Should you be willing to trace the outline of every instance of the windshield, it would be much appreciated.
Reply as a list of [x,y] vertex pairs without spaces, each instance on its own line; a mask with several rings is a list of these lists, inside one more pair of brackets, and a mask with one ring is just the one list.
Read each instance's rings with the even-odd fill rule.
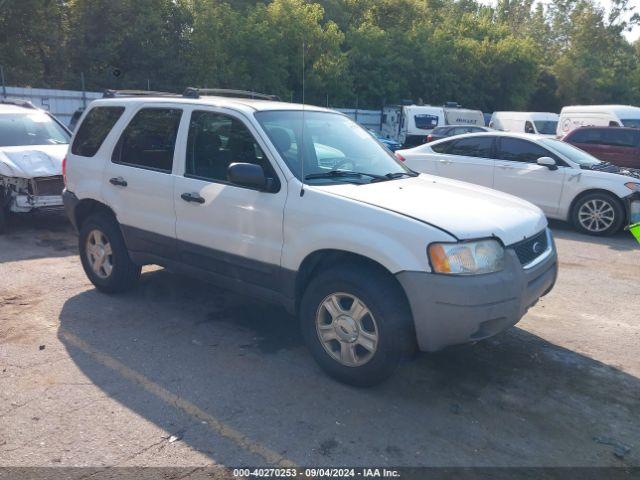
[[640,118],[636,119],[623,119],[621,120],[623,124],[624,127],[635,128],[640,128]]
[[257,112],[255,116],[289,168],[298,179],[302,180],[302,159],[304,158],[304,173],[305,181],[311,183],[368,183],[381,177],[412,173],[409,169],[400,164],[392,154],[372,137],[369,132],[348,118],[340,114],[329,112],[305,111],[303,129],[303,111],[296,111],[269,111]]
[[0,146],[46,145],[69,144],[69,134],[47,114],[39,112],[24,114],[0,114]]
[[541,134],[551,135],[555,135],[557,130],[558,121],[534,121],[535,126],[538,133]]
[[567,143],[556,139],[545,138],[539,140],[541,144],[549,148],[566,157],[578,165],[588,167],[602,163],[601,161],[584,151]]

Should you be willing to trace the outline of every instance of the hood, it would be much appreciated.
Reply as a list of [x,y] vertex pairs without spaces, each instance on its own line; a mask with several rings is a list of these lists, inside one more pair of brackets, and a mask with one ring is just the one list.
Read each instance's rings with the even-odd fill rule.
[[505,245],[510,245],[538,233],[546,227],[547,223],[545,216],[539,208],[524,200],[490,189],[467,183],[429,175],[421,174],[417,177],[360,185],[348,184],[313,186],[313,188],[389,210],[424,222],[449,232],[460,240],[497,236]]
[[0,147],[0,175],[13,177],[28,178],[62,175],[62,160],[66,154],[69,145],[65,144],[61,145],[26,146],[10,147]]

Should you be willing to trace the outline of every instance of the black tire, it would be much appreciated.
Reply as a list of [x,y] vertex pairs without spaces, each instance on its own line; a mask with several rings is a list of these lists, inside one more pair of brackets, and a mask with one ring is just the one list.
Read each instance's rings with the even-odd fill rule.
[[[87,276],[97,289],[106,293],[118,293],[132,289],[140,278],[141,267],[131,261],[118,224],[114,217],[107,213],[100,212],[89,216],[81,225],[79,235],[79,248],[82,265]],[[90,234],[95,230],[99,231],[108,241],[111,247],[110,261],[112,268],[109,275],[105,277],[101,277],[92,269],[87,250],[87,240]]]
[[[302,332],[311,354],[323,370],[338,381],[358,387],[372,386],[385,380],[395,371],[401,359],[410,355],[415,346],[415,336],[409,307],[399,285],[387,274],[369,266],[358,264],[350,264],[330,268],[321,272],[311,280],[304,293],[300,307],[300,319]],[[378,337],[377,349],[367,362],[359,366],[347,366],[332,357],[324,347],[316,327],[316,317],[324,300],[329,296],[339,292],[355,296],[365,304],[375,321]]]
[[[595,236],[605,236],[612,235],[619,231],[623,224],[625,216],[624,209],[620,201],[614,195],[603,192],[592,192],[584,195],[577,200],[574,205],[571,212],[571,221],[575,229],[582,233]],[[588,207],[595,205],[602,205],[606,212],[613,215],[612,222],[607,228],[603,228],[604,224],[597,221],[592,222],[586,216],[586,211]],[[592,228],[588,228],[591,222]]]

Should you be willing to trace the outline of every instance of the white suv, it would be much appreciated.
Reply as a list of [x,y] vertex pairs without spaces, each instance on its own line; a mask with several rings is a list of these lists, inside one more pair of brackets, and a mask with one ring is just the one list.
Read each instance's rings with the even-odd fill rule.
[[63,184],[62,169],[62,160],[68,148],[70,133],[62,124],[47,112],[39,109],[25,100],[0,99],[0,234],[4,231],[9,212],[24,213],[39,209],[61,208]]
[[217,285],[279,303],[298,316],[307,345],[322,368],[338,380],[357,385],[372,385],[392,374],[401,357],[415,350],[434,351],[453,344],[485,339],[515,324],[533,304],[553,287],[558,272],[555,248],[542,211],[525,201],[483,187],[411,172],[365,130],[339,112],[259,98],[204,96],[205,91],[191,90],[186,96],[127,97],[96,100],[84,113],[66,160],[65,208],[78,231],[81,261],[90,280],[103,292],[117,292],[130,288],[139,277],[142,264],[156,264],[209,279]]

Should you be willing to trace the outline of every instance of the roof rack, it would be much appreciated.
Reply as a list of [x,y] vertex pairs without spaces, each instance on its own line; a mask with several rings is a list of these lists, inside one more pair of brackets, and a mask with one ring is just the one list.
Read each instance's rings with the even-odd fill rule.
[[14,105],[17,106],[30,109],[37,109],[30,101],[22,99],[16,98],[0,98],[0,104]]
[[267,94],[243,90],[227,89],[210,89],[204,88],[204,89],[192,87],[188,87],[183,94],[184,97],[189,98],[198,98],[201,96],[217,96],[237,98],[264,99],[265,100],[280,101],[280,98],[276,95]]
[[103,93],[103,98],[127,97],[144,96],[172,96],[174,97],[179,95],[173,93],[167,92],[152,91],[142,90],[122,90],[106,89]]

